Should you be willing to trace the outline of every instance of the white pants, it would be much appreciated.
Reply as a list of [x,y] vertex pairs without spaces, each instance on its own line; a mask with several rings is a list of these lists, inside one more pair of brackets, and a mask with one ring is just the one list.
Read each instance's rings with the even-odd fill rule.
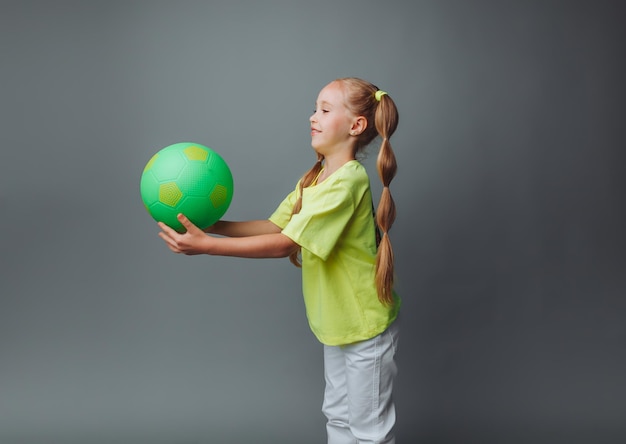
[[383,333],[369,340],[342,346],[324,346],[324,362],[326,386],[322,411],[327,418],[327,427],[328,444],[395,444],[393,429],[395,422],[395,409],[392,397],[393,381],[397,373],[397,367],[394,359],[399,333],[398,320]]

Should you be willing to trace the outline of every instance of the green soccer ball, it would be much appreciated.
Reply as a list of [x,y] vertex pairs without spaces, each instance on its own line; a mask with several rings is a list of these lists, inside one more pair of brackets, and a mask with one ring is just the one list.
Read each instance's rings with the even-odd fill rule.
[[201,229],[211,226],[225,214],[232,200],[233,192],[233,178],[229,167],[220,155],[208,147],[195,143],[177,143],[161,149],[149,160],[142,173],[140,185],[140,191],[143,202],[149,214],[157,221],[163,222],[178,232],[185,232],[184,228],[177,219],[177,214],[182,213]]

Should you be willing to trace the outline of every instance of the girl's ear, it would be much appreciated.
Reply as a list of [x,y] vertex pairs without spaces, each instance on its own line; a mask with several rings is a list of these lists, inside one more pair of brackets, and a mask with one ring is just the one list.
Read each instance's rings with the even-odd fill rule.
[[357,116],[354,120],[352,125],[350,129],[350,134],[356,136],[357,136],[364,132],[367,127],[367,120],[366,118],[362,116]]

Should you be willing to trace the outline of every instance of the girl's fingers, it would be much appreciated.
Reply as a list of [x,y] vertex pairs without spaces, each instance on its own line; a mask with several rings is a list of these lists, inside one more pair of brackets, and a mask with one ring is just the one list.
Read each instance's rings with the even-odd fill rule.
[[157,223],[160,229],[166,234],[171,237],[172,236],[176,234],[177,234],[176,231],[171,228],[164,223],[163,222],[159,222]]
[[181,224],[185,227],[185,229],[189,232],[201,231],[198,227],[191,222],[184,214],[181,213],[177,215],[177,218]]

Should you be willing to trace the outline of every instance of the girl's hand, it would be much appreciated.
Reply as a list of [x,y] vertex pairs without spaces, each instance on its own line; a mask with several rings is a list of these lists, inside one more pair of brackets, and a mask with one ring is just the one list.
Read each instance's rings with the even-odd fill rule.
[[208,248],[212,238],[190,221],[187,217],[182,214],[178,214],[177,218],[186,229],[186,233],[179,233],[163,223],[158,221],[158,225],[162,231],[157,234],[165,241],[168,248],[175,253],[190,255],[194,255],[208,253]]

